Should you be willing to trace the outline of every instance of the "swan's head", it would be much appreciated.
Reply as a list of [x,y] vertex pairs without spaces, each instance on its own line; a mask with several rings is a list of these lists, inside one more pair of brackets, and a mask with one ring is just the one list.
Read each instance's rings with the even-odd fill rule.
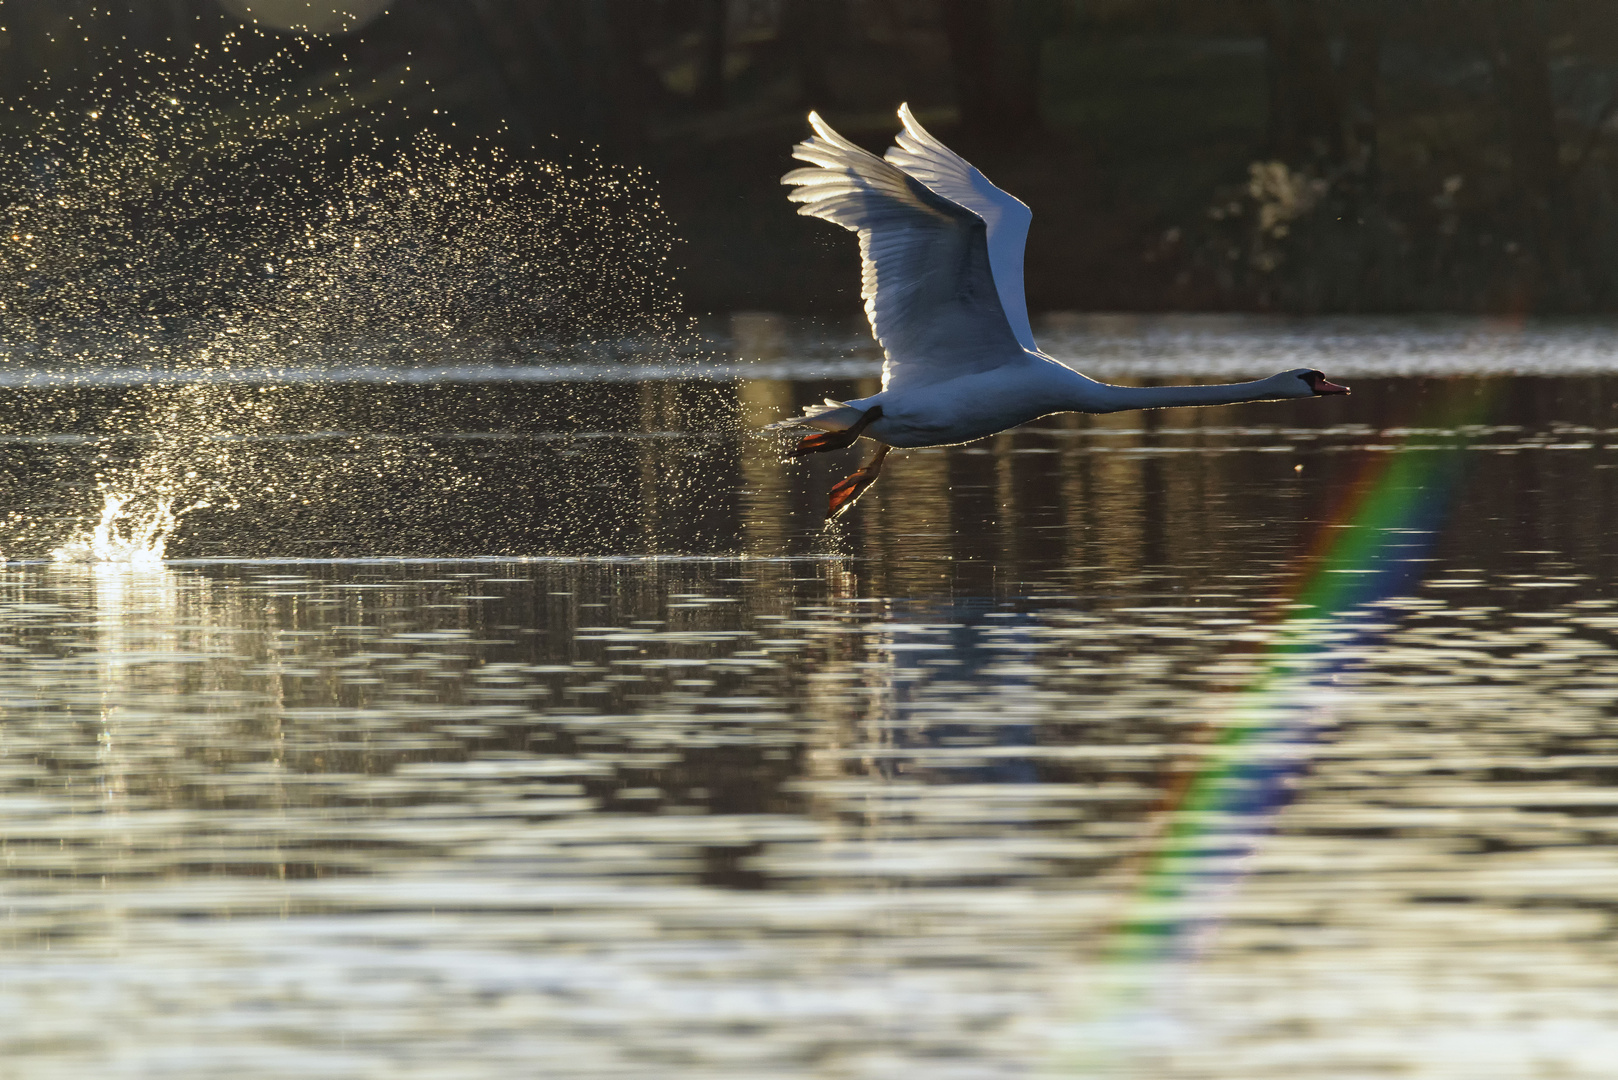
[[1350,387],[1330,382],[1321,371],[1314,369],[1298,369],[1285,374],[1301,381],[1304,387],[1303,391],[1294,395],[1300,397],[1311,396],[1346,395],[1350,393]]

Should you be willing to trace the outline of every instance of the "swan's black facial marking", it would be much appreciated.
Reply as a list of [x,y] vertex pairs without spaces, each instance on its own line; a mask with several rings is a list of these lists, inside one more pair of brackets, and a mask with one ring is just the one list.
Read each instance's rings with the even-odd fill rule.
[[1349,387],[1328,381],[1320,370],[1309,370],[1300,376],[1315,396],[1335,395],[1346,395],[1350,393]]

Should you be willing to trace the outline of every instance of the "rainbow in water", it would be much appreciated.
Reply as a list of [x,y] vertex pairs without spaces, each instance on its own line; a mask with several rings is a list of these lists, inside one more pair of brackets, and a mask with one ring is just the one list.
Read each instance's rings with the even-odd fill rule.
[[1204,728],[1209,750],[1165,798],[1156,845],[1140,863],[1128,904],[1101,951],[1101,964],[1086,977],[1086,1007],[1060,1075],[1093,1075],[1125,1057],[1131,1047],[1156,1045],[1171,1035],[1170,999],[1184,969],[1203,950],[1259,843],[1287,802],[1335,698],[1342,651],[1371,632],[1360,627],[1378,603],[1406,593],[1421,578],[1426,556],[1458,488],[1467,437],[1489,410],[1489,383],[1458,381],[1440,383],[1422,421],[1390,452],[1375,454],[1348,488],[1337,513],[1321,527],[1280,608],[1283,614],[1264,645],[1258,672]]

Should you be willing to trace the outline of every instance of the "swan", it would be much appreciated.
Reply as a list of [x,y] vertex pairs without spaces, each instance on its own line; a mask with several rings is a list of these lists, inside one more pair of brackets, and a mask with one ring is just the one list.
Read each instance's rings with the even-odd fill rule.
[[817,429],[790,452],[796,457],[848,447],[862,437],[876,444],[874,451],[854,473],[831,488],[827,519],[841,517],[877,478],[889,450],[967,443],[1055,412],[1105,413],[1123,410],[1225,404],[1343,394],[1350,392],[1313,369],[1295,369],[1250,382],[1215,385],[1129,387],[1098,382],[1040,351],[1033,338],[1023,288],[1023,253],[1032,211],[926,131],[905,104],[900,106],[897,142],[880,158],[839,135],[814,111],[807,117],[815,135],[795,145],[792,157],[810,164],[782,177],[801,215],[822,218],[858,234],[862,264],[862,298],[873,335],[884,351],[881,392],[867,398],[808,407],[803,415],[768,425],[766,430]]

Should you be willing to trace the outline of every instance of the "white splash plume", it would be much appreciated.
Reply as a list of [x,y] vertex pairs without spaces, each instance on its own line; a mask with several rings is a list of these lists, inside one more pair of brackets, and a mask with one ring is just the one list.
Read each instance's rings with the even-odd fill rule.
[[181,514],[205,504],[194,504],[176,511],[171,497],[160,497],[153,508],[144,511],[128,509],[131,496],[107,493],[98,522],[89,533],[82,533],[51,552],[52,560],[61,563],[104,563],[148,567],[160,566],[165,556],[166,544],[178,525]]

